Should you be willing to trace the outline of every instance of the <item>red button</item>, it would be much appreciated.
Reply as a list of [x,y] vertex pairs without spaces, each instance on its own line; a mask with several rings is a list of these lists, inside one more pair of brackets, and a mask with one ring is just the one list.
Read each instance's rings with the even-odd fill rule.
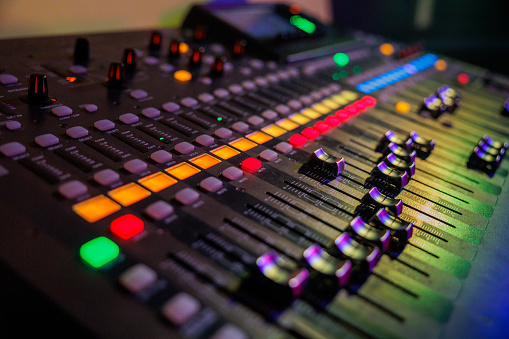
[[129,239],[143,231],[144,227],[143,221],[137,217],[131,214],[127,214],[116,219],[111,222],[110,228],[111,232],[122,239]]
[[341,122],[340,119],[339,119],[333,115],[330,115],[325,118],[325,122],[330,126],[332,127],[336,127],[340,125]]
[[255,172],[258,170],[262,167],[262,165],[261,161],[255,158],[251,157],[246,159],[241,163],[241,168],[246,171],[249,172]]
[[299,134],[294,134],[296,135],[292,135],[289,139],[289,143],[294,146],[297,147],[303,146],[307,141],[307,139],[303,136]]
[[336,117],[342,122],[343,122],[347,121],[350,117],[350,116],[346,111],[342,110],[338,110],[335,114]]
[[465,85],[469,83],[470,79],[469,77],[466,73],[462,73],[458,75],[457,80],[461,85]]
[[370,96],[364,96],[362,99],[363,102],[370,108],[374,107],[376,104],[376,99],[374,97]]
[[319,136],[319,132],[315,129],[311,127],[307,127],[302,131],[302,135],[306,137],[306,138],[311,140],[315,139]]
[[347,105],[344,109],[350,116],[354,116],[358,114],[359,112],[357,108],[355,106],[351,105]]
[[330,126],[325,122],[323,121],[319,121],[315,123],[314,128],[320,132],[321,134],[325,133],[330,130]]
[[359,112],[363,112],[367,110],[368,108],[368,107],[363,101],[359,100],[357,100],[353,105],[358,111]]

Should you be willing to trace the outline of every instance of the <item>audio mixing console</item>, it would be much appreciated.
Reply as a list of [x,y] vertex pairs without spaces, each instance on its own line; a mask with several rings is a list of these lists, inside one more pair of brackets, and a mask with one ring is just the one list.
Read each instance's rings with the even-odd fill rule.
[[[318,47],[308,38],[319,25],[305,15],[291,15],[287,34],[298,47],[265,59],[246,36],[229,36],[234,40],[220,44],[213,38],[214,28],[191,21],[181,30],[144,31],[8,40],[0,42],[0,260],[96,336],[111,338],[207,337],[216,338],[321,338],[364,337],[433,338],[456,331],[458,308],[476,283],[469,274],[486,232],[501,231],[507,216],[506,180],[509,167],[504,158],[509,140],[509,79],[416,46],[407,46],[360,32],[352,32],[337,43]],[[502,248],[501,241],[487,245]]]

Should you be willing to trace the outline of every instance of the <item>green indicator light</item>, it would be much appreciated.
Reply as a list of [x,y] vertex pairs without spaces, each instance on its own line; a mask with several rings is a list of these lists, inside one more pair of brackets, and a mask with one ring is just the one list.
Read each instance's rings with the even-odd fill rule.
[[346,66],[349,62],[350,60],[347,54],[343,53],[336,53],[333,57],[333,59],[337,66],[342,67]]
[[332,76],[333,80],[337,81],[338,79],[339,81],[340,77],[339,73],[334,73]]
[[361,71],[361,67],[359,66],[354,66],[352,69],[353,73],[355,74],[359,74]]
[[119,256],[119,248],[114,242],[109,239],[105,237],[98,237],[88,242],[81,246],[80,251],[80,255],[83,260],[95,268],[99,268],[110,262],[115,259]]
[[300,29],[309,34],[313,34],[314,33],[316,29],[316,25],[312,22],[304,18],[299,15],[293,15],[290,19],[290,23]]
[[217,121],[221,121],[224,119],[222,117],[218,117],[217,120]]
[[160,137],[159,140],[162,140],[160,141],[164,140],[164,137]]
[[347,71],[343,70],[341,72],[340,70],[339,76],[342,78],[346,78],[348,74]]

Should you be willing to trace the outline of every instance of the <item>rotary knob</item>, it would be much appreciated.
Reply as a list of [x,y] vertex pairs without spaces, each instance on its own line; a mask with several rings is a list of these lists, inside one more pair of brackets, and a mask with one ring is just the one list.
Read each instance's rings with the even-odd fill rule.
[[180,52],[180,41],[176,39],[172,39],[170,43],[168,54],[168,58],[172,61],[179,59],[181,53]]
[[110,66],[107,78],[106,77],[107,84],[109,88],[114,88],[119,89],[123,88],[125,79],[124,64],[115,62],[110,64]]
[[382,152],[390,143],[394,143],[408,151],[412,151],[412,145],[413,141],[414,140],[410,139],[405,140],[395,135],[394,131],[388,130],[380,140],[375,152]]
[[189,60],[189,64],[188,65],[190,69],[197,69],[201,67],[202,63],[202,58],[204,50],[204,48],[194,48],[192,52]]
[[22,98],[24,100],[31,104],[42,105],[46,104],[50,101],[48,91],[48,87],[47,76],[43,73],[38,72],[30,73],[28,88],[28,92],[27,96]]
[[211,78],[217,78],[222,76],[224,71],[224,64],[226,60],[226,58],[224,57],[216,57],[214,61],[211,66],[210,75]]
[[387,192],[392,195],[396,195],[409,183],[409,178],[408,173],[404,171],[396,168],[392,168],[385,163],[386,162],[381,162],[371,171],[370,176],[366,179],[365,184],[366,187],[376,187],[380,190]]
[[137,65],[137,54],[135,49],[129,48],[124,50],[123,59],[123,63],[125,72],[130,74],[132,75],[136,71]]
[[162,35],[160,31],[153,31],[151,35],[149,46],[148,50],[150,55],[155,57],[159,56],[161,50],[162,40]]
[[387,196],[383,194],[374,186],[368,193],[364,195],[356,209],[354,214],[362,216],[366,220],[368,220],[374,215],[382,208],[388,208],[395,216],[399,216],[402,212],[403,207],[403,203],[401,199],[392,198]]
[[89,42],[87,39],[83,38],[77,38],[75,45],[73,57],[73,64],[76,65],[80,65],[86,67],[88,66],[89,60],[90,58],[89,53],[90,55],[89,46]]
[[301,171],[309,171],[319,175],[327,179],[335,178],[344,170],[345,166],[345,162],[343,158],[338,159],[327,154],[322,147],[309,155],[306,161],[301,168]]
[[242,39],[235,41],[233,48],[233,58],[238,58],[242,57],[245,53],[245,48],[247,44],[246,40]]

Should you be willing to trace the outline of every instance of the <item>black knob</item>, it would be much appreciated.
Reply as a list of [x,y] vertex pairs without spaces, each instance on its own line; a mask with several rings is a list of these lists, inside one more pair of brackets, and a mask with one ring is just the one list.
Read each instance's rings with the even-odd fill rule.
[[162,40],[162,36],[161,32],[157,31],[153,31],[151,35],[149,46],[148,51],[149,49],[149,54],[152,56],[159,56],[161,49]]
[[193,49],[189,62],[189,68],[193,69],[197,69],[201,67],[202,61],[202,57],[204,50],[203,48],[196,48],[194,49]]
[[382,251],[386,251],[389,249],[390,241],[390,234],[389,230],[377,228],[365,221],[361,216],[357,216],[350,222],[350,226],[347,230],[351,237],[361,243],[368,243],[372,244],[376,246]]
[[300,172],[311,172],[319,175],[326,179],[336,178],[345,168],[345,162],[343,158],[339,159],[333,157],[328,154],[321,148],[320,148],[309,155],[306,161],[302,166]]
[[49,100],[47,76],[43,73],[35,72],[30,74],[29,81],[28,90],[28,94],[26,98],[29,103],[36,104],[46,104]]
[[242,39],[236,41],[233,47],[233,58],[238,58],[242,57],[245,53],[245,48],[247,44],[246,40]]
[[447,111],[447,107],[440,98],[438,98],[436,94],[431,94],[431,95],[427,97],[423,100],[423,104],[421,107],[419,114],[422,115],[427,116],[425,115],[430,116],[436,119],[442,115],[443,113]]
[[398,169],[407,173],[410,179],[415,173],[415,163],[410,163],[404,160],[397,157],[392,153],[389,153],[383,160],[384,163],[389,166],[389,167]]
[[390,143],[394,143],[408,151],[412,151],[412,145],[413,141],[414,140],[410,139],[405,140],[395,135],[394,131],[388,130],[380,140],[375,152],[382,152]]
[[403,207],[403,203],[401,199],[392,198],[383,194],[374,186],[368,193],[364,195],[360,202],[360,204],[356,207],[355,214],[362,216],[366,220],[368,220],[374,215],[382,208],[388,208],[395,216],[399,216],[402,212]]
[[73,59],[73,63],[76,65],[80,65],[86,67],[87,67],[90,59],[89,41],[87,39],[83,38],[77,38],[75,45]]
[[478,170],[487,174],[491,176],[495,173],[499,166],[501,161],[501,156],[499,155],[495,156],[487,153],[479,147],[475,147],[473,152],[469,158],[467,163],[467,167]]
[[123,59],[123,63],[125,72],[132,74],[136,71],[137,65],[137,54],[135,49],[129,48],[124,50]]
[[123,63],[119,63],[115,62],[110,64],[110,66],[108,74],[107,79],[106,79],[108,87],[113,88],[120,89],[124,87],[125,76],[124,67]]
[[413,131],[409,134],[409,139],[413,140],[412,148],[416,151],[416,155],[420,158],[422,159],[426,159],[431,153],[434,148],[436,141],[435,139],[429,140],[427,140],[420,136],[417,132]]
[[405,221],[393,215],[391,211],[387,208],[383,208],[378,211],[370,220],[369,218],[369,223],[374,226],[382,229],[386,229],[390,232],[391,236],[390,249],[395,251],[399,251],[403,249],[408,241],[411,237],[413,233],[413,223]]
[[205,26],[197,26],[194,32],[193,38],[197,41],[202,42],[206,40],[207,34],[207,30]]
[[414,163],[416,158],[417,154],[415,150],[409,151],[394,143],[390,143],[383,151],[382,153],[384,157],[387,156],[391,153],[392,153],[397,157],[408,162],[409,163]]
[[400,193],[403,188],[408,184],[409,180],[408,174],[404,171],[396,168],[392,168],[388,166],[385,162],[381,162],[371,171],[370,176],[366,179],[365,184],[366,187],[377,187],[379,190],[387,192],[392,195],[396,195]]
[[352,265],[351,261],[343,259],[338,259],[331,256],[323,250],[319,244],[314,244],[306,249],[303,254],[306,266],[310,274],[309,281],[309,288],[315,293],[322,295],[333,295],[337,293],[338,289],[347,285],[350,280]]
[[224,71],[224,64],[226,60],[226,58],[224,57],[216,57],[212,65],[211,64],[210,77],[213,78],[217,78],[222,76]]
[[504,103],[504,104],[501,111],[501,115],[504,116],[508,117],[509,115],[509,97]]
[[179,58],[181,53],[180,52],[180,41],[176,39],[172,39],[170,43],[168,54],[168,58],[171,60],[175,60]]

